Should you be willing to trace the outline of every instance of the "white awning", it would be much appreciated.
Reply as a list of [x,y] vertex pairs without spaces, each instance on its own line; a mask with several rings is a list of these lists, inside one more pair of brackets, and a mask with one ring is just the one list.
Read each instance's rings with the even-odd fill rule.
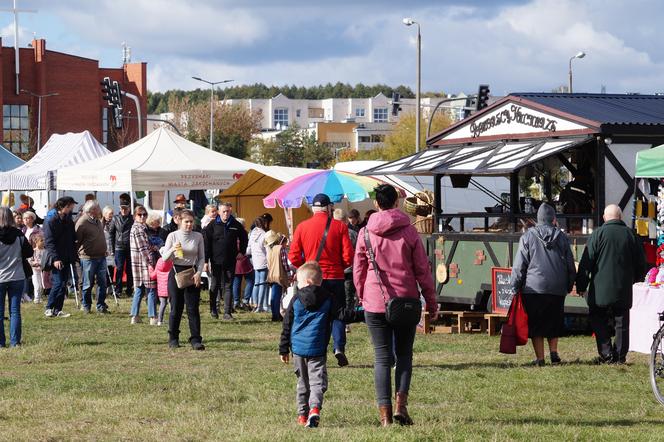
[[438,174],[453,175],[457,174],[476,175],[503,175],[586,142],[592,138],[590,135],[564,138],[551,138],[531,140],[501,141],[472,144],[460,144],[425,150],[416,154],[363,171],[360,175],[390,175],[394,174],[409,175],[431,175]]

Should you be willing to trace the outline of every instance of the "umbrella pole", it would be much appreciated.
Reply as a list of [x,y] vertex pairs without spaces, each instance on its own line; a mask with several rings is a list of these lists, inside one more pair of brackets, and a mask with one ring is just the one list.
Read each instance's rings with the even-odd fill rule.
[[633,194],[633,198],[632,219],[632,230],[636,229],[635,228],[636,212],[637,190],[637,182],[638,178],[634,177]]

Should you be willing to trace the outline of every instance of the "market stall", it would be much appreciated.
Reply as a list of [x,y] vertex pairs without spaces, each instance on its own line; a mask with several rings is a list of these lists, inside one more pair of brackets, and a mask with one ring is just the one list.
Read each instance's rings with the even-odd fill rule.
[[[426,238],[434,275],[449,275],[449,282],[437,280],[439,302],[469,309],[490,309],[491,267],[511,267],[521,233],[535,222],[537,208],[544,200],[555,207],[559,224],[570,236],[575,259],[579,260],[586,242],[594,227],[602,224],[602,209],[609,203],[619,203],[626,221],[632,218],[632,198],[634,194],[634,159],[637,153],[664,142],[664,97],[598,94],[518,93],[510,95],[428,139],[428,150],[361,172],[367,175],[429,175],[434,177],[435,232]],[[462,193],[470,187],[481,188],[494,198],[495,204],[464,212],[448,212],[442,202],[440,187],[444,176],[450,177],[454,186]],[[500,176],[509,181],[509,191],[499,194],[477,183],[476,177]],[[566,313],[584,313],[588,309],[582,298],[567,296]],[[481,220],[481,226],[469,227],[466,220]]]

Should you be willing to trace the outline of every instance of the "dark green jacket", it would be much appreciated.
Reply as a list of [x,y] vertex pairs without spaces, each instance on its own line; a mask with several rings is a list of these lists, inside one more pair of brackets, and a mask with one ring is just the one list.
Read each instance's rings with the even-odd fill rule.
[[632,284],[642,278],[645,265],[645,258],[642,246],[633,231],[620,220],[611,220],[593,232],[585,248],[579,267],[576,282],[577,292],[585,292],[590,283],[587,301],[589,306],[595,305],[601,307],[615,305],[624,308],[631,308],[632,302]]

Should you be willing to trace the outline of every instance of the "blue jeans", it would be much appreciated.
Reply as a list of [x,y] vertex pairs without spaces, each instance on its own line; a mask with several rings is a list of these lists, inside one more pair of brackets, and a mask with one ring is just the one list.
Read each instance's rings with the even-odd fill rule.
[[243,297],[245,303],[249,303],[252,294],[254,283],[254,271],[244,275],[235,275],[233,281],[232,292],[233,290],[234,303],[236,304],[240,303],[240,292],[242,280],[243,276],[244,276],[246,284],[245,285],[244,295]]
[[[344,279],[328,279],[322,281],[322,288],[333,294],[339,306],[346,307],[346,299]],[[346,337],[345,324],[343,321],[334,319],[332,326],[332,334],[334,346],[334,351],[345,352]]]
[[255,270],[255,276],[252,294],[252,302],[259,310],[263,310],[268,311],[268,306],[267,297],[268,285],[266,281],[268,269],[262,269],[260,270]]
[[105,303],[106,291],[107,286],[106,283],[107,278],[106,271],[106,258],[86,259],[81,258],[80,262],[82,271],[82,277],[83,281],[82,288],[82,306],[90,309],[92,300],[92,288],[96,279],[97,289],[96,306],[97,310],[107,307]]
[[148,317],[152,318],[156,316],[156,288],[148,288],[146,289],[144,285],[135,288],[132,304],[131,311],[131,316],[139,316],[140,304],[145,290],[147,290],[147,297]]
[[[130,250],[116,249],[115,252],[115,260],[116,270],[115,281],[116,293],[119,297],[122,292],[122,279],[123,269],[126,273],[126,279],[127,293],[130,293],[133,281],[133,278],[131,268],[131,259]],[[126,263],[126,269],[124,268]]]
[[53,268],[51,272],[51,279],[52,287],[50,291],[46,308],[52,310],[56,313],[62,310],[65,298],[67,288],[66,286],[68,281],[71,276],[71,268],[69,264],[63,264],[63,268],[60,270]]
[[283,288],[280,284],[271,284],[271,298],[270,303],[272,315],[272,320],[277,321],[282,319],[280,312],[280,304]]
[[21,344],[21,317],[20,306],[24,284],[24,280],[17,280],[0,283],[0,347],[6,346],[6,338],[4,328],[5,300],[5,293],[9,301],[10,321],[10,346],[14,347]]

